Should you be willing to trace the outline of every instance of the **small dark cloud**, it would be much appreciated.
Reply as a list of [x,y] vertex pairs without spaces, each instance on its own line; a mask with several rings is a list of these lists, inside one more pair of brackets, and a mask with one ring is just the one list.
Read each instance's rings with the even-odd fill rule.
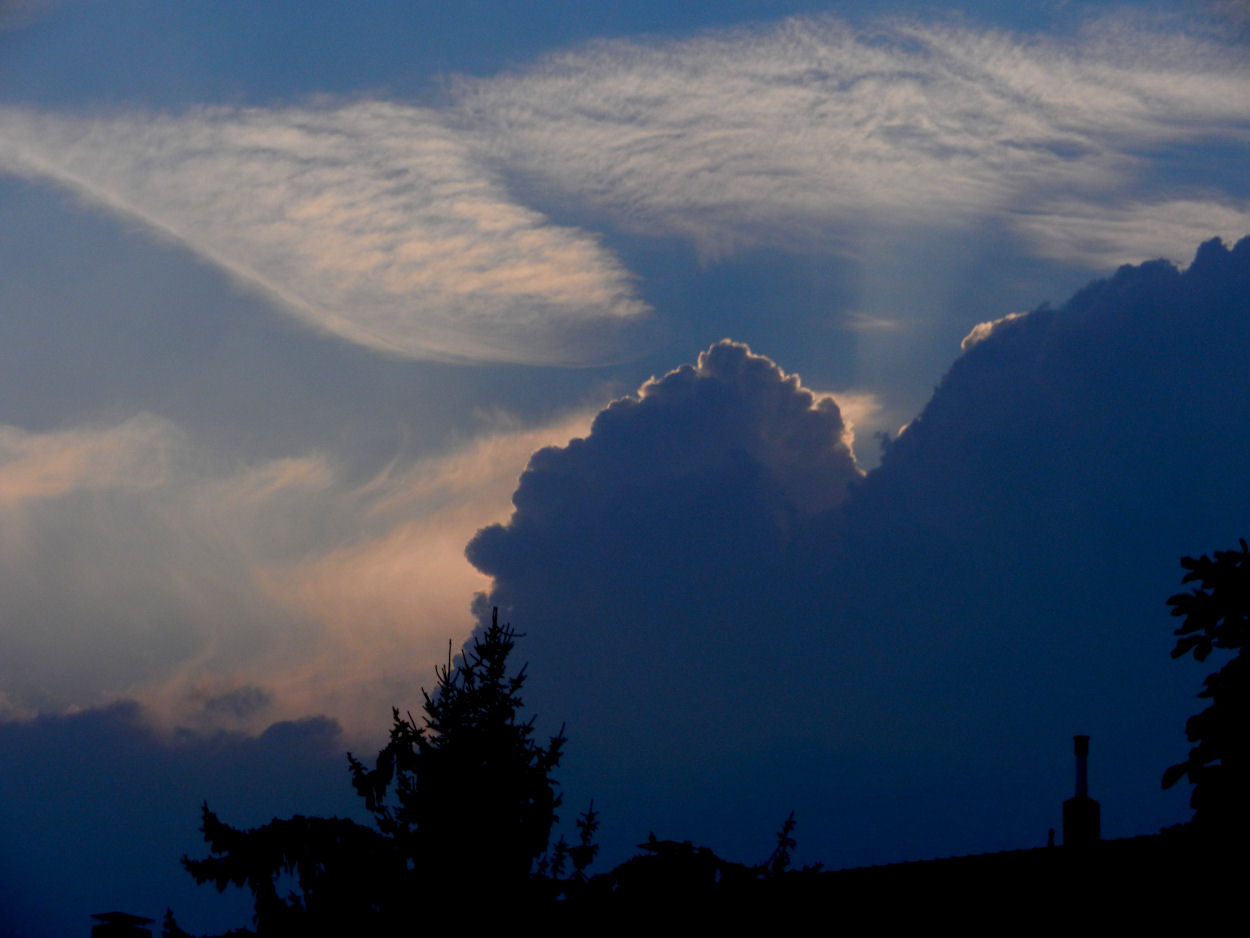
[[205,701],[203,709],[208,717],[223,717],[242,719],[253,715],[270,705],[272,701],[272,694],[262,688],[252,685],[248,685],[210,698]]

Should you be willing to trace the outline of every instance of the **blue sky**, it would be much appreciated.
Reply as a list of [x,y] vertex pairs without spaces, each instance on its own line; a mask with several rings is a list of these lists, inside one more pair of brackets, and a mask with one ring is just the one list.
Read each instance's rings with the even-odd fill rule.
[[[1124,317],[1067,299],[1091,280],[1162,257],[1184,269],[1204,241],[1250,235],[1248,16],[1245,3],[819,4],[362,3],[30,2],[0,3],[0,713],[15,735],[31,722],[119,714],[153,748],[225,734],[239,746],[281,722],[328,716],[351,747],[366,749],[474,623],[473,595],[489,591],[535,639],[531,672],[592,673],[596,656],[560,652],[621,567],[649,580],[658,634],[676,635],[699,592],[736,579],[734,564],[660,522],[717,508],[727,552],[746,559],[766,541],[753,523],[803,530],[756,565],[772,572],[735,601],[798,642],[797,608],[762,598],[862,567],[884,582],[914,567],[868,535],[867,507],[901,533],[953,478],[988,493],[940,550],[991,558],[1020,519],[996,472],[1048,465],[1075,520],[1018,569],[1021,593],[1043,598],[1047,576],[1093,561],[1071,545],[1148,528],[1150,498],[1183,483],[1194,519],[1136,544],[1139,576],[1169,577],[1178,557],[1245,533],[1246,512],[1223,519],[1214,502],[1247,480],[1193,429],[1201,424],[1239,453],[1246,424],[1233,371],[1210,370],[1211,425],[1171,411],[1201,360],[1170,346],[1212,341],[1213,321],[1134,323],[1150,305],[1123,283]],[[571,759],[570,799],[617,798],[616,850],[665,820],[727,852],[753,849],[709,803],[692,808],[673,793],[700,769],[642,746],[617,776]],[[815,739],[796,730],[775,746],[815,765],[859,765],[843,796],[875,804],[871,778],[900,790],[959,761],[963,743],[909,749],[915,727],[877,751],[855,735]],[[808,860],[880,861],[943,848],[949,831],[849,850],[850,833],[822,814]],[[548,461],[564,482],[517,484],[533,452],[587,436],[598,412],[653,380],[638,416],[595,423],[615,436]],[[1037,374],[1057,388],[1045,402],[999,380],[979,336],[1042,342]],[[774,652],[746,625],[707,676],[708,697],[732,696]],[[637,505],[584,587],[573,591],[564,534],[598,537],[609,506]],[[571,719],[585,687],[571,678],[568,693],[538,688],[542,709],[599,754],[621,700],[586,703],[604,722],[579,729]],[[931,403],[963,415],[932,449],[913,439],[881,467],[880,435],[895,438]],[[871,583],[835,598],[855,628],[916,613],[921,598],[872,605],[885,590]],[[762,789],[748,770],[727,771],[723,803],[815,795]],[[968,649],[939,615],[926,638],[968,683]],[[1096,674],[1068,699],[1035,724],[1070,735]],[[1048,303],[1067,310],[1051,327],[982,327]],[[691,413],[664,403],[703,352],[693,375],[733,392],[690,391]],[[969,386],[932,397],[950,367],[981,346]],[[1176,799],[1123,820],[1121,834],[1184,815]],[[671,781],[633,804],[621,794],[647,766]],[[972,705],[901,663],[899,672],[962,714]],[[1210,279],[1144,279],[1163,292],[1232,282],[1212,260]],[[1159,717],[1186,712],[1189,673],[1169,683]],[[1224,326],[1224,355],[1244,341],[1244,295]],[[1004,613],[984,582],[959,617]],[[1149,432],[1123,410],[1136,398],[1167,412]],[[691,711],[641,678],[619,692]],[[1109,351],[1091,356],[1068,342],[1073,329],[1101,337]],[[820,680],[811,674],[785,719],[796,721]],[[1167,616],[1159,614],[1153,653],[1166,670]],[[533,543],[526,508],[559,525]],[[1010,847],[1000,830],[950,848]],[[1001,443],[1002,454],[970,468],[980,440]],[[766,840],[790,803],[753,822]],[[254,814],[304,810],[276,794]],[[1018,417],[995,422],[989,402],[1011,400]],[[664,570],[625,560],[674,551]],[[1162,447],[1162,426],[1188,446]],[[1057,442],[1035,452],[1043,425]],[[869,693],[863,668],[846,682]]]

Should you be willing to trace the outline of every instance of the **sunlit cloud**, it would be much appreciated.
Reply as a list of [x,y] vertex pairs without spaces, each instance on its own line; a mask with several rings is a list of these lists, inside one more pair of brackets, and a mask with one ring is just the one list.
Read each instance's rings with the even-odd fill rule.
[[864,333],[889,333],[901,331],[904,327],[903,322],[897,318],[879,316],[857,311],[851,311],[842,315],[838,326],[846,331]]
[[820,392],[813,392],[817,398],[828,397],[834,401],[841,415],[844,426],[842,442],[854,453],[855,434],[856,427],[872,422],[871,418],[877,417],[884,408],[879,396],[872,392],[848,390],[825,394]]
[[331,544],[328,549],[259,565],[257,576],[270,600],[296,617],[314,619],[323,630],[319,646],[281,666],[242,667],[231,672],[231,681],[262,683],[275,692],[287,715],[328,711],[353,735],[382,731],[390,707],[419,700],[418,685],[430,686],[434,665],[446,661],[450,645],[457,652],[473,624],[469,614],[469,598],[487,588],[490,581],[466,561],[463,547],[480,528],[506,519],[512,510],[511,497],[521,473],[533,452],[547,445],[561,445],[588,432],[594,411],[587,410],[540,428],[506,430],[482,437],[455,454],[392,470],[347,495],[363,513],[359,523],[366,533]]
[[431,110],[375,101],[346,105],[275,110],[203,108],[173,116],[137,113],[92,118],[0,109],[0,170],[53,181],[108,209],[139,219],[277,300],[306,323],[362,345],[409,358],[575,364],[614,354],[618,329],[647,313],[626,270],[590,233],[558,225],[520,204],[456,133]]
[[987,339],[1000,325],[1022,318],[1027,314],[1023,312],[1012,312],[995,320],[978,323],[961,342],[960,347],[962,351],[966,351],[973,346]]
[[124,696],[140,700],[161,725],[258,731],[278,719],[329,712],[356,738],[383,730],[391,705],[413,704],[452,642],[457,649],[472,627],[468,601],[489,584],[464,558],[463,547],[480,527],[507,519],[518,477],[533,451],[588,432],[592,413],[587,410],[543,426],[488,432],[448,455],[391,466],[364,485],[348,481],[329,460],[316,454],[240,467],[217,461],[168,420],[142,415],[116,425],[39,434],[0,426],[0,619],[21,625],[0,631],[0,720],[93,706]]
[[516,73],[461,83],[458,93],[464,119],[486,135],[499,160],[555,191],[582,198],[635,232],[688,236],[707,258],[753,243],[855,254],[867,235],[880,230],[970,228],[1000,216],[1039,254],[1073,260],[1094,215],[1130,212],[1157,236],[1103,247],[1092,260],[1136,260],[1144,247],[1185,255],[1197,239],[1189,227],[1235,224],[1231,213],[1199,201],[1188,205],[1185,233],[1175,230],[1166,198],[1142,203],[1131,188],[1151,176],[1153,149],[1220,141],[1246,147],[1250,137],[1244,102],[1250,99],[1250,68],[1241,49],[1127,17],[1105,20],[1070,38],[1034,38],[972,28],[891,21],[856,29],[831,19],[793,19],[773,27],[719,32],[684,41],[601,42],[554,57]]
[[96,489],[119,488],[138,491],[158,485],[165,479],[178,439],[167,422],[142,414],[115,427],[85,428],[40,434],[30,433],[14,426],[0,425],[0,509],[9,509],[63,495],[74,489]]

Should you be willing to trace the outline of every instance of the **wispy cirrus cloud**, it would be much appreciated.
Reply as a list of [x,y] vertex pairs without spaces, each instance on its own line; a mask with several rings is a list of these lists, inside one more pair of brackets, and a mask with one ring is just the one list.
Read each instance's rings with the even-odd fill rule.
[[118,425],[107,427],[92,427],[39,434],[8,425],[0,425],[0,509],[62,496],[76,489],[122,488],[128,490],[143,490],[160,484],[166,475],[176,438],[165,421],[146,415],[140,415]]
[[617,328],[647,313],[625,268],[589,233],[557,224],[516,202],[473,150],[431,110],[378,101],[335,106],[262,109],[199,108],[174,116],[139,113],[94,117],[41,114],[13,108],[0,109],[0,170],[51,180],[111,209],[137,218],[268,293],[305,322],[360,344],[400,356],[452,360],[575,363],[595,360],[612,350]]
[[1176,256],[1176,245],[1199,242],[1217,235],[1232,244],[1250,230],[1250,201],[1175,198],[1155,202],[1125,201],[1110,206],[1070,199],[1058,199],[1030,212],[1014,215],[1012,224],[1046,255],[1058,259],[1108,267],[1118,266],[1127,257],[1143,259]]
[[712,33],[684,41],[612,41],[583,46],[516,72],[455,84],[452,106],[441,110],[380,101],[267,108],[195,108],[179,114],[127,113],[89,116],[0,107],[0,170],[56,182],[109,209],[139,219],[272,296],[307,323],[373,349],[414,358],[573,364],[620,357],[627,331],[648,313],[630,273],[593,233],[555,223],[533,208],[536,184],[573,205],[593,206],[613,225],[641,233],[688,236],[707,258],[751,244],[874,256],[901,231],[973,230],[989,222],[1015,232],[1035,255],[1099,266],[1189,252],[1194,242],[1216,233],[1234,239],[1250,227],[1250,210],[1233,182],[1205,170],[1179,183],[1159,167],[1213,141],[1250,153],[1250,124],[1240,103],[1250,97],[1250,70],[1238,48],[1124,15],[1065,38],[1028,38],[985,29],[893,20],[855,28],[827,17]]
[[1170,222],[1179,203],[1188,219],[1209,219],[1204,235],[1244,233],[1250,209],[1229,204],[1220,179],[1191,179],[1183,197],[1160,182],[1151,201],[1132,191],[1153,173],[1152,148],[1198,145],[1215,139],[1250,147],[1250,126],[1243,103],[1250,97],[1250,70],[1240,49],[1124,17],[1101,21],[1075,37],[1041,39],[967,27],[891,21],[856,29],[832,19],[795,19],[767,28],[719,32],[680,42],[603,42],[559,55],[516,73],[462,83],[458,92],[463,115],[487,136],[499,159],[555,190],[589,201],[618,222],[641,232],[684,235],[709,256],[754,243],[854,252],[866,233],[900,226],[950,228],[1000,218],[1042,256],[1070,259],[1091,214],[1132,212],[1154,236],[1107,242],[1093,262],[1142,260],[1142,251],[1187,256],[1196,238],[1191,228]]

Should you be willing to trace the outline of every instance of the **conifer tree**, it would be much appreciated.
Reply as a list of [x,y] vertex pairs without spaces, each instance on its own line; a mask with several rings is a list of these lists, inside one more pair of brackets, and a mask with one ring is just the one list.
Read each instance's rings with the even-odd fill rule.
[[[255,899],[254,924],[259,935],[388,934],[412,930],[416,922],[449,921],[474,902],[475,895],[487,892],[495,915],[516,911],[516,904],[547,894],[535,887],[535,865],[545,853],[560,801],[553,776],[565,741],[563,729],[544,746],[534,740],[533,720],[520,719],[525,668],[511,674],[507,663],[519,635],[509,626],[499,624],[496,610],[490,627],[465,650],[460,661],[437,668],[434,693],[423,692],[423,721],[394,709],[390,738],[371,769],[349,754],[352,783],[375,818],[376,829],[338,818],[291,817],[243,832],[224,823],[204,805],[202,829],[212,855],[199,861],[184,857],[183,864],[198,882],[249,887]],[[170,915],[166,928],[178,927]],[[284,896],[279,886],[293,885]]]
[[394,709],[391,736],[371,770],[349,754],[354,786],[376,819],[379,830],[392,838],[413,869],[421,869],[423,881],[436,884],[449,895],[462,891],[460,885],[481,876],[502,891],[522,890],[547,847],[560,799],[552,778],[564,744],[563,728],[544,748],[534,740],[533,720],[520,720],[525,669],[510,675],[507,664],[518,636],[510,625],[499,626],[497,609],[483,638],[475,637],[457,667],[450,663],[437,669],[437,686],[432,694],[424,692],[424,724]]

